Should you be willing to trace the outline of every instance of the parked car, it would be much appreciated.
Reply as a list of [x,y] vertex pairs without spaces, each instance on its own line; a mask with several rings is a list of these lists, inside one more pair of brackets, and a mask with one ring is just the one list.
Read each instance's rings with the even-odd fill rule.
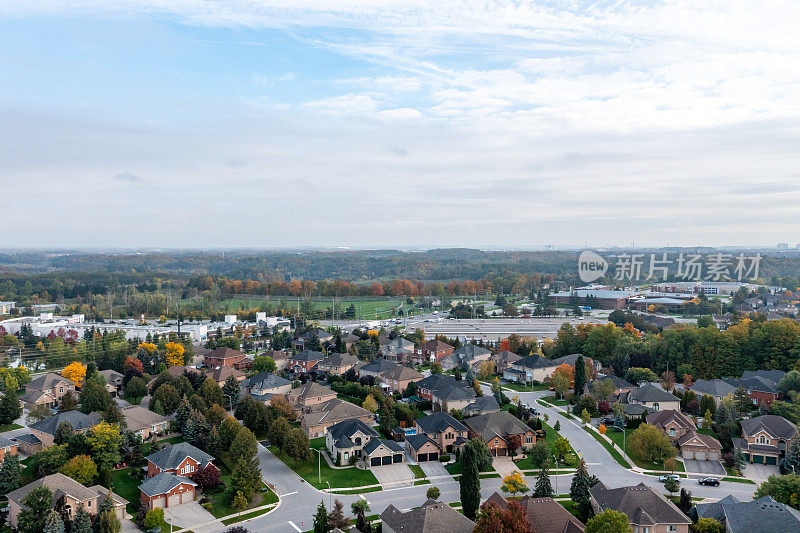
[[702,478],[698,481],[700,485],[715,486],[719,486],[721,481],[717,478],[713,477],[705,477],[707,478]]
[[615,419],[610,417],[606,417],[602,419],[598,422],[608,427],[613,426],[615,422]]
[[662,483],[667,481],[667,479],[673,479],[677,481],[680,481],[680,477],[676,474],[664,474],[666,475],[662,475],[658,478],[661,483],[662,481]]

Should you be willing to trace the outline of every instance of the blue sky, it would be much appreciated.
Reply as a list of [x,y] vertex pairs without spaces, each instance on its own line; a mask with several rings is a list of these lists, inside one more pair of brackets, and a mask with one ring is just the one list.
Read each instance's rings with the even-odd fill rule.
[[800,160],[800,71],[798,67],[800,3],[792,1],[565,1],[527,2],[341,0],[319,3],[270,0],[133,0],[103,1],[8,0],[0,4],[0,176],[4,242],[10,246],[526,246],[546,244],[772,244],[799,240]]

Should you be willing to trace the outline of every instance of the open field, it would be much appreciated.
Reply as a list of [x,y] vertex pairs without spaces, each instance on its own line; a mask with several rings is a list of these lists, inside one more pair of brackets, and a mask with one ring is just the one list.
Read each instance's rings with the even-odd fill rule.
[[[336,299],[335,303],[337,310],[337,315],[344,315],[345,310],[352,304],[356,309],[356,319],[387,319],[397,316],[396,309],[401,306],[405,310],[411,307],[405,303],[405,299],[392,297],[384,298],[375,297],[371,298],[354,298]],[[259,307],[268,305],[274,308],[280,306],[281,298],[272,296],[269,300],[249,297],[241,298],[235,297],[221,301],[219,305],[231,312]],[[324,297],[310,299],[313,310],[322,311],[334,307],[334,298]],[[283,302],[284,308],[293,309],[303,304],[303,299],[284,297]]]

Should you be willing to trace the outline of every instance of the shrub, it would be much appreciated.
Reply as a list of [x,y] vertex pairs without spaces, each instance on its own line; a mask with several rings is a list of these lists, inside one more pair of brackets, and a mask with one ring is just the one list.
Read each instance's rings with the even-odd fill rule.
[[144,527],[147,529],[152,529],[160,527],[164,522],[164,513],[163,509],[158,508],[150,510],[146,513],[144,521]]
[[450,461],[450,455],[448,454],[441,454],[439,458],[440,462],[446,462]]
[[208,511],[213,513],[214,508],[213,503],[209,502],[205,502],[207,503],[201,503],[201,506]]

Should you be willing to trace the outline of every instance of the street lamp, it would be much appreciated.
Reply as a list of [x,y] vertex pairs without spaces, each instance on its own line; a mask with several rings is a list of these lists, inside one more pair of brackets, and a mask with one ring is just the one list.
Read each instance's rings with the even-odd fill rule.
[[332,490],[329,481],[326,480],[326,484],[328,485],[329,491],[329,508],[331,511],[333,507],[332,500]]
[[318,454],[318,483],[321,484],[321,450],[315,449],[316,448],[311,448],[312,450],[317,452]]
[[555,462],[555,466],[556,466],[554,474],[555,482],[555,493],[557,497],[558,495],[557,484],[557,480],[558,472],[557,474],[558,466],[558,462],[557,458],[555,454],[553,454],[553,455]]

